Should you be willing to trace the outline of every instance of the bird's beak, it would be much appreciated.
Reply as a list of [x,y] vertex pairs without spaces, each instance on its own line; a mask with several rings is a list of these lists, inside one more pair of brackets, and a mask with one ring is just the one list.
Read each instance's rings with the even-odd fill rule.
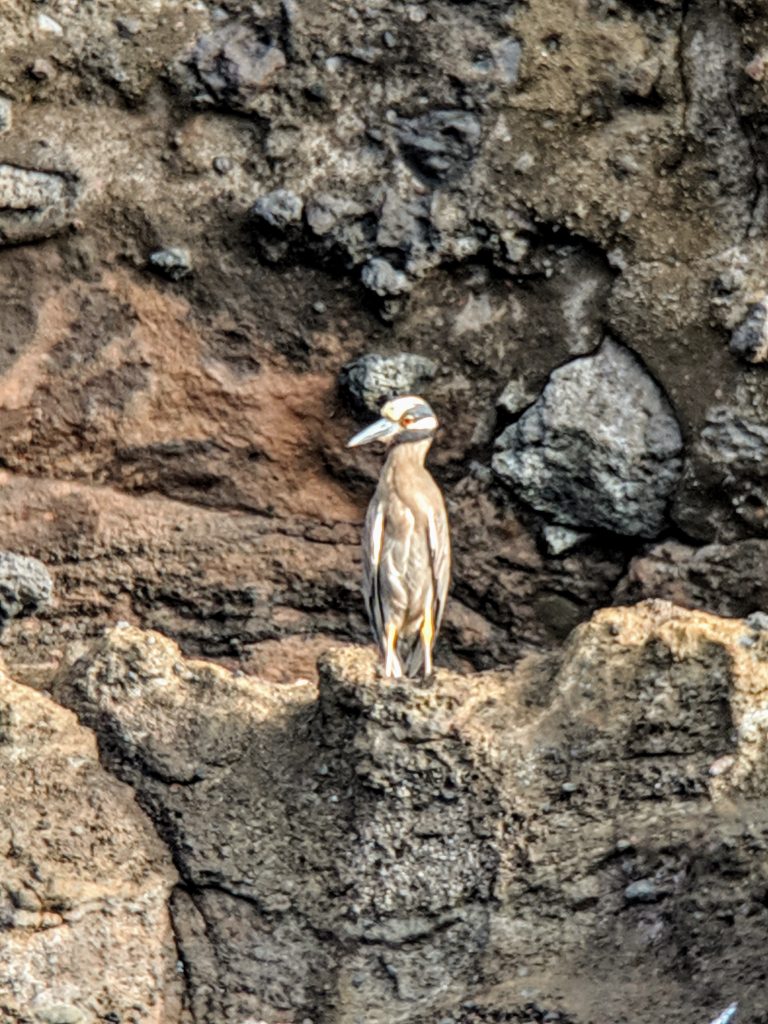
[[367,444],[373,441],[385,441],[395,436],[400,430],[399,424],[386,418],[381,418],[352,437],[347,443],[347,448],[355,447]]

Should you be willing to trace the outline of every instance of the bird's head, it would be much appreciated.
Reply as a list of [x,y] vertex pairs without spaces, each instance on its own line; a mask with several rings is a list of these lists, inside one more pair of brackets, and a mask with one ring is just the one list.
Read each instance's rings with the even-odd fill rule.
[[348,448],[360,446],[373,441],[380,441],[384,443],[431,440],[437,430],[438,422],[433,410],[425,400],[417,396],[404,396],[389,400],[381,408],[382,417],[352,437],[347,443]]

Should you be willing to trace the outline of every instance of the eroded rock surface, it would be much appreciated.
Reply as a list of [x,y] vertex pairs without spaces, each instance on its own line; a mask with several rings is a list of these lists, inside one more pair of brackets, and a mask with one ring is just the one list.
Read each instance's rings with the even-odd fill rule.
[[0,1016],[10,1024],[48,1024],[65,1021],[80,1024],[113,1019],[146,1024],[166,1024],[180,1020],[183,993],[168,902],[177,877],[170,856],[129,788],[100,767],[94,735],[78,724],[74,716],[46,697],[11,681],[3,670],[0,674],[0,851],[3,866],[0,890]]
[[652,602],[604,611],[575,632],[560,658],[532,657],[512,671],[463,676],[441,671],[431,685],[387,683],[378,677],[372,652],[346,647],[323,658],[319,690],[309,682],[279,689],[206,663],[185,661],[169,639],[127,627],[112,630],[97,646],[61,669],[53,693],[97,732],[106,765],[133,787],[172,853],[181,879],[171,906],[194,1021],[286,1020],[402,1022],[555,1018],[575,1024],[624,1020],[628,999],[635,1023],[708,1021],[737,994],[743,1024],[757,1024],[767,1011],[760,936],[767,925],[762,867],[768,845],[765,796],[768,779],[768,630]]

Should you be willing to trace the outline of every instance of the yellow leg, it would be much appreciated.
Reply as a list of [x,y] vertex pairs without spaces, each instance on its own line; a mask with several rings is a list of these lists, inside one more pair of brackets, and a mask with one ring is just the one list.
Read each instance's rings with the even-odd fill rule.
[[426,608],[420,632],[421,639],[423,650],[423,673],[425,678],[430,676],[433,670],[432,655],[432,648],[434,641],[434,626],[431,602]]
[[402,670],[396,650],[397,640],[397,628],[389,623],[386,627],[385,635],[386,639],[385,674],[388,678],[400,678],[402,675]]

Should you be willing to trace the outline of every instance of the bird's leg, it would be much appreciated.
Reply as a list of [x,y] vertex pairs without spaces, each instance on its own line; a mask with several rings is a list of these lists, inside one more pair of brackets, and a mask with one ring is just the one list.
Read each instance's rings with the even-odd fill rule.
[[385,632],[385,675],[389,678],[400,678],[402,675],[402,668],[396,651],[397,637],[397,629],[393,624],[387,624]]
[[434,640],[434,626],[433,621],[432,606],[430,601],[426,608],[420,631],[420,635],[423,649],[423,674],[426,679],[431,675],[433,670],[432,655],[432,648]]

